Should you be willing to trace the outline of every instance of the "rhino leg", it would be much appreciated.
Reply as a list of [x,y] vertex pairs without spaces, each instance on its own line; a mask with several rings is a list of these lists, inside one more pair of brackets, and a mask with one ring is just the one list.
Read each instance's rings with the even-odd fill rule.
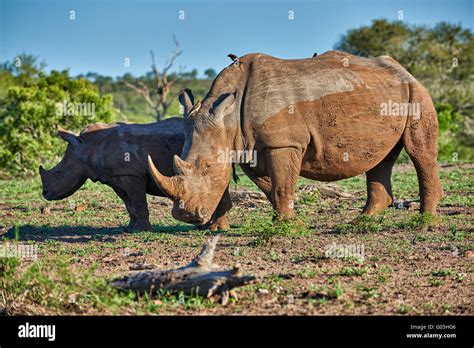
[[398,157],[403,146],[401,142],[399,142],[386,157],[385,159],[372,169],[366,173],[367,183],[367,201],[362,213],[369,215],[372,215],[383,211],[393,203],[393,196],[391,186],[391,178],[392,168],[395,162]]
[[113,187],[113,189],[117,195],[121,198],[125,205],[128,213],[129,213],[130,221],[128,226],[124,228],[125,233],[126,232],[130,232],[133,226],[136,222],[137,221],[136,217],[132,208],[131,202],[126,194],[122,189],[117,187]]
[[295,216],[294,210],[295,188],[300,173],[303,155],[302,151],[295,148],[279,148],[277,149],[266,149],[265,155],[267,170],[271,180],[272,186],[271,195],[271,199],[273,207],[276,212],[275,220],[289,220]]
[[271,192],[272,192],[272,184],[271,180],[269,176],[264,176],[257,174],[253,168],[248,164],[240,164],[241,167],[244,172],[256,185],[266,196],[269,201],[273,204]]
[[420,212],[436,215],[436,209],[439,202],[443,195],[443,191],[439,176],[439,169],[437,161],[438,151],[438,146],[437,142],[438,134],[438,125],[437,114],[429,94],[421,84],[416,83],[411,86],[410,92],[411,96],[410,101],[413,103],[419,103],[420,114],[415,117],[408,117],[407,124],[402,138],[405,149],[413,163],[416,170],[419,183],[420,203]]
[[149,214],[146,197],[146,187],[144,182],[137,178],[129,176],[131,177],[117,177],[118,186],[114,188],[115,191],[124,202],[130,217],[130,223],[125,229],[126,232],[142,231],[147,230],[151,230],[151,225],[149,221]]

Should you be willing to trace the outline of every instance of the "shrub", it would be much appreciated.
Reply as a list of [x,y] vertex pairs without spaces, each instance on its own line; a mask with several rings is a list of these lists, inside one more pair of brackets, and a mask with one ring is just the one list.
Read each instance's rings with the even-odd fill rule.
[[436,108],[438,116],[439,130],[438,144],[439,158],[441,160],[448,161],[467,160],[471,160],[473,157],[472,151],[463,144],[460,134],[460,128],[462,125],[463,118],[459,112],[455,112],[452,105],[448,103],[436,103]]
[[[0,102],[0,172],[1,176],[22,175],[33,175],[41,162],[50,165],[56,161],[56,157],[64,151],[66,143],[56,136],[58,126],[78,132],[88,124],[101,121],[109,123],[114,115],[111,95],[101,96],[95,86],[90,82],[84,79],[72,79],[67,71],[58,72],[53,70],[49,75],[41,73],[38,78],[33,78],[28,80],[20,86],[9,87],[6,95]],[[87,105],[88,108],[80,108]]]

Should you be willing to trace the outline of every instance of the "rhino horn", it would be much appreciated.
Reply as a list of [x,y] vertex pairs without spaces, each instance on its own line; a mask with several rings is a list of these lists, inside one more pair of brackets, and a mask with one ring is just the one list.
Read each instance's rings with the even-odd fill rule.
[[44,174],[46,171],[41,164],[39,167],[39,171],[40,175]]
[[167,196],[175,198],[178,192],[176,186],[175,181],[173,178],[165,176],[161,174],[154,164],[150,156],[148,154],[148,165],[153,178],[158,187],[164,192]]
[[190,172],[191,170],[192,169],[190,164],[184,160],[181,159],[178,155],[174,155],[174,159],[173,163],[174,167],[174,170],[177,175],[182,175]]

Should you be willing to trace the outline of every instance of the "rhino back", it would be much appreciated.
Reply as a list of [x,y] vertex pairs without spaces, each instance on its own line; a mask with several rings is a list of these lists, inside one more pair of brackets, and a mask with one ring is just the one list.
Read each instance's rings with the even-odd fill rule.
[[87,127],[85,131],[81,133],[87,153],[87,164],[91,169],[93,179],[108,183],[113,182],[113,177],[132,175],[147,178],[147,184],[152,186],[154,192],[156,187],[149,177],[147,166],[147,156],[150,155],[158,169],[166,175],[174,175],[172,160],[175,154],[180,155],[184,141],[184,136],[181,118],[176,117],[149,124],[138,124],[116,123],[104,125],[98,124]]
[[335,51],[331,51],[315,58],[296,60],[283,60],[264,55],[253,58],[247,84],[244,100],[243,130],[248,144],[258,150],[266,148],[295,147],[306,152],[301,175],[320,180],[335,180],[360,174],[372,168],[384,158],[401,138],[406,122],[407,116],[389,117],[381,115],[381,104],[389,102],[406,104],[409,100],[409,85],[417,81],[390,57],[381,57],[372,59],[362,58]]

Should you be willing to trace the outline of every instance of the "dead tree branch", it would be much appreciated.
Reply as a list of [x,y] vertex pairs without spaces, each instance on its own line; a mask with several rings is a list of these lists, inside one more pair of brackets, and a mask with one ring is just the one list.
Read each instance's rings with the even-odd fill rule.
[[248,284],[255,280],[254,276],[243,275],[240,265],[236,264],[233,269],[225,271],[218,270],[218,266],[213,263],[213,259],[215,248],[219,238],[217,236],[205,243],[199,255],[187,265],[181,268],[170,270],[155,270],[131,273],[120,278],[114,279],[111,283],[113,287],[125,290],[131,290],[141,293],[147,293],[154,294],[159,290],[168,291],[173,293],[180,292],[189,295],[197,295],[209,298],[216,295],[220,296],[223,304],[226,304],[230,295],[235,297],[235,293],[231,289]]
[[176,82],[178,75],[170,77],[168,73],[172,67],[176,58],[182,53],[179,43],[173,35],[173,41],[176,47],[167,59],[161,72],[159,70],[156,63],[154,51],[150,49],[151,61],[151,67],[154,80],[153,92],[142,82],[137,82],[138,86],[125,81],[125,85],[134,90],[138,94],[142,96],[154,112],[158,121],[162,119],[166,114],[170,105],[169,96],[172,85]]

